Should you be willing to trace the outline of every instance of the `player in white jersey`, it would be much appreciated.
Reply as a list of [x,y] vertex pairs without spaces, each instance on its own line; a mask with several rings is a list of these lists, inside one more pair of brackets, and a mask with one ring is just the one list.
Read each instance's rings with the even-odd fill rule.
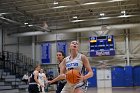
[[45,88],[45,84],[47,80],[45,73],[42,72],[44,72],[43,69],[41,69],[39,75],[38,74],[38,79],[40,83],[40,84],[44,85],[40,87],[40,91],[43,93],[45,93],[45,89],[43,88]]
[[62,90],[61,93],[84,93],[83,84],[84,86],[84,81],[93,76],[93,72],[89,63],[89,61],[87,57],[85,55],[78,53],[78,45],[79,45],[77,41],[72,41],[70,44],[70,55],[63,60],[60,64],[60,75],[52,81],[51,82],[51,83],[57,81],[61,79],[65,79],[66,77],[65,73],[69,70],[72,69],[76,69],[80,71],[78,72],[81,72],[83,67],[85,67],[88,73],[85,75],[81,73],[81,76],[79,78],[79,83],[75,84],[70,84],[68,81],[67,83]]

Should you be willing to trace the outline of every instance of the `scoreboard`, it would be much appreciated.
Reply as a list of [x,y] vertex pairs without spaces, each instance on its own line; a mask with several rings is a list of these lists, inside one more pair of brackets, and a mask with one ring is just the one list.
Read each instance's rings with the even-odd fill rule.
[[90,55],[91,57],[100,56],[114,56],[115,54],[114,39],[113,35],[107,35],[109,36],[104,36],[90,37]]

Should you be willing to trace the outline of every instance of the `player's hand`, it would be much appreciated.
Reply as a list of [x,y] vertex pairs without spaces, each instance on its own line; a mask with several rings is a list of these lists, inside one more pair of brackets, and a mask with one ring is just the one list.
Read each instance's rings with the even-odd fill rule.
[[83,75],[80,76],[79,75],[77,79],[80,81],[84,81],[85,80]]
[[47,81],[48,84],[54,83],[51,81]]
[[45,86],[49,85],[48,84],[48,80],[45,81]]
[[44,85],[40,85],[42,87],[46,87]]
[[66,79],[66,74],[61,74],[60,77],[62,79]]

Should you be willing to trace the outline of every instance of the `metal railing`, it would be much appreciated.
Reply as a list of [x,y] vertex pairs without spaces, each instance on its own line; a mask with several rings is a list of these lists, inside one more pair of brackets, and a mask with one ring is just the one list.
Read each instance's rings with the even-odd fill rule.
[[16,53],[5,51],[2,52],[4,53],[0,53],[1,64],[0,62],[1,70],[2,68],[5,72],[7,71],[11,73],[9,74],[14,74],[18,77],[22,77],[26,72],[28,72],[32,71],[35,65],[39,63],[38,62],[33,60],[29,57],[28,57],[21,53]]

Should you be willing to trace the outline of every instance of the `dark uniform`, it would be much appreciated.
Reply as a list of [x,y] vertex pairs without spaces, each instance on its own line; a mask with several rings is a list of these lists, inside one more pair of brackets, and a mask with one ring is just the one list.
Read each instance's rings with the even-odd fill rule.
[[39,93],[39,90],[38,85],[35,80],[34,77],[34,72],[33,72],[30,77],[30,80],[28,89],[29,93]]
[[[62,90],[66,83],[66,80],[59,80],[57,83],[57,88],[56,93],[61,93]],[[58,71],[60,74],[60,69],[58,65]]]

